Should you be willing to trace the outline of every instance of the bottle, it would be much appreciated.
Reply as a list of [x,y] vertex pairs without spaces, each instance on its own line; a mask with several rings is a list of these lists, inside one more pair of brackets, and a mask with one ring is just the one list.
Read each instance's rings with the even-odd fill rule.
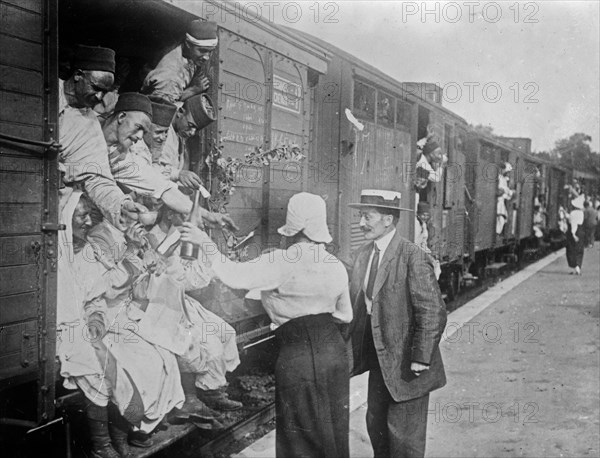
[[[198,259],[199,251],[199,246],[194,244],[190,242],[182,242],[180,250],[180,258],[187,260],[194,260]],[[193,206],[191,211],[189,215],[185,220],[193,224],[197,224],[197,219],[196,215],[199,202],[199,191],[195,190],[193,194]]]

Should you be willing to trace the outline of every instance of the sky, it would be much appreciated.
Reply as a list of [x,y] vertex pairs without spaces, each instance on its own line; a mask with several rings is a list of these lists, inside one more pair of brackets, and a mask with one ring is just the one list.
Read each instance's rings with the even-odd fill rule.
[[277,23],[296,28],[316,36],[354,55],[401,82],[434,82],[444,88],[444,105],[473,124],[491,125],[497,135],[531,138],[533,151],[550,150],[556,141],[579,131],[592,136],[591,149],[600,152],[600,46],[599,21],[600,1],[584,1],[489,2],[481,1],[433,2],[344,0],[340,1],[301,1],[241,2],[261,5],[263,15]]

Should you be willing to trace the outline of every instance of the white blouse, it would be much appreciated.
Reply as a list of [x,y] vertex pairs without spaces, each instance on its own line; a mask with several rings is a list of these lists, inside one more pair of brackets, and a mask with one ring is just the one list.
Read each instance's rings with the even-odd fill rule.
[[352,308],[349,293],[347,272],[341,261],[326,251],[324,245],[305,242],[292,245],[286,250],[279,249],[266,253],[251,261],[240,263],[231,261],[224,255],[212,256],[212,269],[218,278],[233,289],[261,290],[261,298],[266,311],[275,325],[280,326],[288,321],[299,317],[330,312],[336,321],[348,324],[352,319]]

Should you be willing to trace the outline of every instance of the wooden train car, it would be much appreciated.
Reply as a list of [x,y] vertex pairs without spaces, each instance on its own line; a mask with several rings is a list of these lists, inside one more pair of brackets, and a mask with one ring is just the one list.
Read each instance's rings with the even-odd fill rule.
[[[532,236],[535,198],[544,197],[548,228],[557,228],[558,206],[566,206],[563,189],[573,176],[594,180],[582,172],[575,172],[531,156],[527,139],[489,137],[472,130],[466,121],[442,105],[439,91],[433,86],[399,82],[344,51],[314,37],[255,18],[240,16],[235,4],[215,1],[102,0],[0,0],[0,211],[0,424],[30,427],[49,423],[55,416],[56,363],[55,358],[56,272],[58,217],[58,86],[61,64],[75,44],[101,45],[117,50],[117,65],[130,68],[128,76],[120,82],[122,91],[139,89],[145,64],[154,61],[158,52],[179,42],[186,24],[197,17],[219,22],[219,44],[207,69],[218,119],[189,144],[195,170],[209,178],[205,158],[216,152],[243,162],[259,150],[297,148],[307,159],[298,161],[282,160],[259,165],[245,164],[236,176],[234,193],[228,197],[227,209],[241,227],[241,236],[254,232],[253,244],[240,255],[249,258],[278,243],[277,228],[283,224],[287,199],[298,191],[311,191],[326,197],[329,226],[338,256],[345,258],[363,242],[358,216],[347,204],[358,201],[361,189],[374,188],[401,191],[403,207],[414,209],[416,198],[414,185],[417,141],[432,131],[449,159],[442,183],[431,183],[421,197],[432,204],[431,246],[442,265],[441,285],[450,297],[457,293],[464,272],[482,275],[487,265],[505,254],[516,253]],[[205,292],[202,302],[237,328],[241,342],[268,333],[268,321],[260,303],[245,300],[243,294],[215,284]],[[516,191],[502,235],[495,232],[498,170],[502,161],[513,164],[512,186]],[[35,383],[36,397],[29,396],[16,408],[4,394],[27,383]],[[408,239],[414,236],[414,213],[402,216],[398,229]]]
[[57,42],[57,2],[52,0],[0,1],[0,4],[0,277],[0,391],[25,382],[37,381],[36,397],[31,395],[19,406],[21,411],[31,415],[22,418],[10,411],[3,400],[0,412],[4,424],[20,424],[32,426],[53,418],[54,413],[56,276],[57,264],[58,199],[57,126],[58,113]]
[[[442,263],[442,284],[457,282],[463,259],[465,209],[464,192],[465,149],[468,126],[466,121],[441,105],[439,97],[429,98],[421,95],[431,92],[430,88],[421,91],[419,83],[405,83],[394,80],[380,71],[348,53],[313,36],[302,34],[332,54],[328,73],[319,78],[316,89],[317,98],[320,102],[317,114],[318,121],[315,136],[315,147],[320,162],[317,166],[329,180],[318,180],[314,189],[319,193],[328,196],[328,212],[335,239],[339,246],[338,256],[346,258],[365,241],[359,226],[358,212],[351,210],[348,204],[359,200],[361,189],[377,188],[398,191],[402,193],[401,206],[415,210],[415,166],[417,158],[417,140],[426,136],[430,128],[449,160],[442,183],[430,183],[421,197],[431,204],[430,246]],[[400,217],[398,229],[407,239],[414,237],[415,213]]]

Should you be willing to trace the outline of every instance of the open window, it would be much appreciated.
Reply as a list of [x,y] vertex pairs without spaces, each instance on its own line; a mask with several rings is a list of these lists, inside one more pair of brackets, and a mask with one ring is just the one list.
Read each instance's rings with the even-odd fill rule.
[[395,112],[395,98],[388,94],[379,90],[377,98],[377,124],[392,128],[394,127]]
[[138,91],[148,70],[154,67],[165,51],[182,41],[188,23],[198,17],[163,1],[153,0],[61,0],[59,11],[59,56],[62,70],[66,70],[66,64],[69,60],[74,48],[77,44],[108,47],[115,50],[117,66],[115,78],[120,83],[121,91]]
[[354,86],[354,100],[353,107],[355,116],[359,117],[364,120],[374,122],[375,120],[375,89],[361,82],[355,81]]

